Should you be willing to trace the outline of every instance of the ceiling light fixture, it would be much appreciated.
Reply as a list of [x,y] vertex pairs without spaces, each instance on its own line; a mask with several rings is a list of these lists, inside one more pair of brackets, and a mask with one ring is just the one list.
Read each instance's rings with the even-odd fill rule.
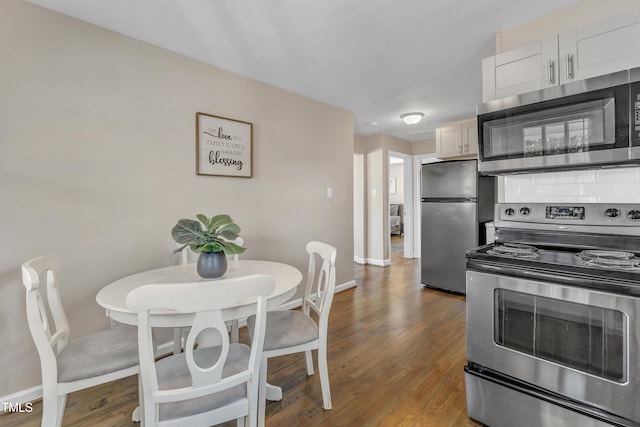
[[424,113],[418,112],[412,112],[408,113],[401,114],[400,117],[406,124],[410,125],[414,125],[420,122],[424,116]]

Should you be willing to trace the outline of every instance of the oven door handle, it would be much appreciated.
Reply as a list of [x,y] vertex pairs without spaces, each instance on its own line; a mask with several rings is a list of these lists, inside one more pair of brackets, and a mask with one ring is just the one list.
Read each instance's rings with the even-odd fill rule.
[[467,269],[480,272],[496,275],[503,276],[555,283],[576,287],[587,288],[617,294],[636,297],[640,297],[640,286],[636,283],[622,279],[611,279],[591,276],[572,271],[550,271],[533,267],[519,268],[513,265],[506,265],[485,260],[467,259]]

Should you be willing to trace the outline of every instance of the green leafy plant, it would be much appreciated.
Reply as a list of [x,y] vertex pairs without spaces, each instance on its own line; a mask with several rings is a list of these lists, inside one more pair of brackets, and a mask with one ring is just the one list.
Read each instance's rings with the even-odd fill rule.
[[197,217],[198,221],[189,219],[180,219],[171,231],[172,236],[175,241],[183,245],[174,252],[180,252],[189,246],[195,253],[208,252],[219,252],[223,251],[226,254],[239,254],[245,252],[245,248],[233,242],[239,237],[240,227],[234,223],[231,217],[225,214],[214,216],[210,218],[200,213]]

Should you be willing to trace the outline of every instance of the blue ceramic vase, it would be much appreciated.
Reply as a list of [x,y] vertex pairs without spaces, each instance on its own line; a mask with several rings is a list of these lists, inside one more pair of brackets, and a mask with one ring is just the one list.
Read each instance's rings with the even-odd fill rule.
[[227,259],[224,252],[220,251],[220,252],[201,252],[197,264],[197,273],[203,278],[209,279],[216,278],[223,276],[227,269]]

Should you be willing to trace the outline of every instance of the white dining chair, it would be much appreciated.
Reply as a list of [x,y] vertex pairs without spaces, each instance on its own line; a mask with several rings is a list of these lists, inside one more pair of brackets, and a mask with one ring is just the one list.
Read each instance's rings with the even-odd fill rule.
[[[61,266],[60,257],[52,255],[45,255],[27,261],[22,264],[22,280],[26,290],[26,310],[28,325],[39,355],[42,375],[43,399],[42,426],[61,426],[68,393],[70,393],[138,373],[137,331],[135,327],[122,325],[75,339],[70,342],[70,328],[61,301],[58,289],[57,274]],[[41,290],[42,283],[47,296],[46,300],[42,297]]]
[[[244,239],[239,236],[232,242],[240,246],[244,246]],[[239,254],[235,254],[230,257],[232,261],[238,261],[239,259]]]
[[[173,349],[174,354],[181,352],[183,347],[184,336],[186,332],[183,328],[174,328]],[[239,342],[239,323],[238,319],[236,319],[232,321],[231,320],[229,329],[230,331],[232,342]],[[188,264],[190,259],[197,256],[189,247],[187,247],[181,251],[180,264]],[[243,237],[237,237],[233,242],[243,247],[244,241]],[[236,263],[239,259],[238,253],[231,256],[227,256],[228,261],[230,259]],[[182,244],[176,243],[177,247],[182,247]]]
[[[232,342],[239,342],[239,323],[240,319],[235,319],[231,321],[229,326],[229,330]],[[244,246],[244,239],[239,236],[233,242],[240,246]],[[239,254],[235,254],[230,257],[228,255],[228,259],[230,258],[232,262],[239,262]]]
[[[183,347],[183,339],[185,331],[179,327],[174,328],[173,347],[173,353],[176,354],[181,352]],[[197,256],[189,247],[187,247],[180,251],[179,265],[185,265],[189,263],[190,259]],[[176,242],[176,248],[179,248],[183,246],[182,244]]]
[[[307,375],[313,375],[314,370],[311,350],[317,350],[318,367],[323,398],[323,407],[327,410],[332,408],[327,361],[327,338],[329,314],[335,290],[335,264],[337,252],[336,248],[326,243],[313,241],[308,243],[306,249],[309,254],[309,262],[306,285],[302,305],[302,311],[296,310],[272,311],[268,312],[261,371],[259,405],[259,420],[264,420],[266,405],[266,382],[268,359],[274,357],[301,352],[305,353]],[[248,317],[248,323],[250,335],[254,333],[256,322],[255,317]],[[316,258],[320,258],[321,262],[320,268],[316,270]]]
[[[241,426],[247,418],[250,426],[257,426],[259,373],[264,337],[266,314],[266,298],[273,292],[275,285],[273,277],[265,275],[252,275],[242,277],[205,282],[144,285],[130,292],[126,300],[127,306],[133,311],[138,313],[138,333],[143,420],[147,426],[208,426],[236,419]],[[174,310],[180,314],[187,314],[184,326],[190,326],[184,352],[165,357],[156,362],[151,335],[154,319],[151,310]],[[255,307],[256,325],[250,347],[242,343],[230,343],[222,311],[249,297],[258,297]],[[209,347],[201,345],[194,349],[195,340],[203,333],[218,337],[219,343]]]

